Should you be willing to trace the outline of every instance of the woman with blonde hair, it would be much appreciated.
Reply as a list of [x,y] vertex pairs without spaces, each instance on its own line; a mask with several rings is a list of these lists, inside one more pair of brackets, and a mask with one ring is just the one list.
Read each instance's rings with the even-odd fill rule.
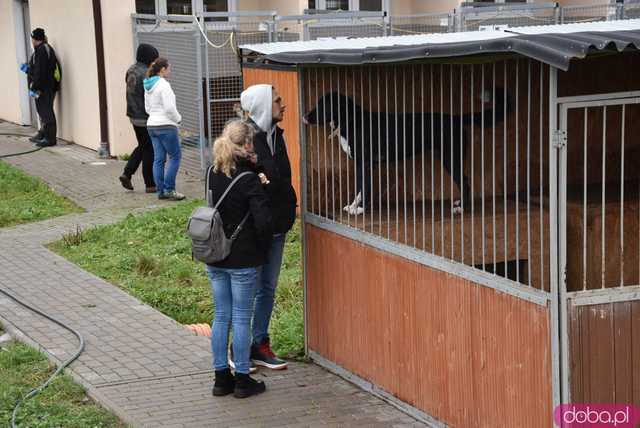
[[[218,207],[227,237],[237,234],[228,257],[222,261],[207,266],[215,304],[215,310],[211,339],[215,377],[213,396],[220,396],[232,393],[238,398],[245,398],[265,391],[265,384],[250,377],[250,350],[251,342],[250,323],[252,318],[255,287],[259,266],[264,265],[266,251],[270,243],[272,232],[271,212],[267,196],[262,186],[268,181],[263,174],[259,174],[256,163],[257,158],[253,150],[253,134],[250,126],[237,120],[227,124],[221,136],[215,141],[213,151],[213,164],[207,175],[209,186],[212,190],[211,201],[215,204],[227,190],[234,179],[241,176],[230,189]],[[229,332],[233,328],[233,362],[235,366],[235,377],[230,370],[227,355]]]

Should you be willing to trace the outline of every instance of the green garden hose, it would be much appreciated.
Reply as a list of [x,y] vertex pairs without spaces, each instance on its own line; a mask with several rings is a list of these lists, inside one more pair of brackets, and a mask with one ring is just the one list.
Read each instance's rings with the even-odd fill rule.
[[[0,155],[0,159],[12,157],[19,156],[36,152],[43,149],[43,147],[38,147],[38,148],[23,152],[14,153],[5,155]],[[0,136],[4,136],[25,137],[30,137],[30,135],[19,134],[15,133],[0,133]]]

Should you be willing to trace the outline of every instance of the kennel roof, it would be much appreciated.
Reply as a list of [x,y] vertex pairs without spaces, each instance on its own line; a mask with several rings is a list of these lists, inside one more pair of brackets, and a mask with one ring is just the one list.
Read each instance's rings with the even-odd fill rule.
[[640,19],[629,20],[508,28],[500,30],[363,38],[332,38],[298,42],[283,42],[241,45],[245,52],[258,54],[262,59],[283,64],[321,64],[352,65],[397,62],[434,58],[461,57],[481,54],[516,53],[551,65],[566,71],[572,58],[585,58],[591,52],[612,49],[620,52],[626,49],[640,49]]

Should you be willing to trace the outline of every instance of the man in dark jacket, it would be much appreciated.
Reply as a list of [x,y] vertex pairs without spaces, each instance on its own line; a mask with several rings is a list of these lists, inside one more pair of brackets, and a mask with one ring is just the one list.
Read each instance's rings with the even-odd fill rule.
[[48,45],[45,31],[41,28],[36,28],[31,34],[34,51],[29,61],[27,72],[30,94],[35,97],[35,101],[37,112],[40,118],[41,127],[37,134],[30,139],[33,142],[40,147],[56,146],[57,123],[53,106],[56,92],[59,87],[59,83],[54,77],[54,72],[58,62],[54,50]]
[[148,44],[140,44],[137,49],[136,56],[136,62],[127,70],[125,78],[126,84],[127,114],[134,129],[138,145],[134,150],[124,169],[123,173],[119,178],[123,187],[129,190],[133,190],[131,179],[142,162],[142,171],[147,193],[155,193],[156,189],[153,174],[153,165],[154,155],[153,146],[147,130],[147,123],[148,115],[145,110],[145,105],[143,81],[149,66],[159,55],[156,48]]
[[253,343],[251,353],[251,359],[255,364],[274,369],[285,369],[288,363],[276,357],[271,349],[268,332],[269,324],[274,304],[275,294],[283,256],[286,234],[294,224],[296,213],[296,196],[292,185],[291,168],[283,135],[283,130],[276,125],[282,120],[285,108],[281,97],[272,85],[255,85],[250,87],[241,94],[241,104],[243,111],[247,113],[256,131],[254,138],[254,149],[258,157],[258,165],[267,177],[266,191],[270,199],[274,233],[272,241],[260,273],[256,291],[254,314],[252,326]]

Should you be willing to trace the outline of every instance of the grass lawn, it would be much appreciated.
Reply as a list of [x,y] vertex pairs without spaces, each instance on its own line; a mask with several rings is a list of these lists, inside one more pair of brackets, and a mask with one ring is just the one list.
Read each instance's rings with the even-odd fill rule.
[[[19,427],[39,428],[52,427],[78,428],[93,427],[125,427],[119,419],[87,397],[82,387],[74,383],[69,376],[63,375],[57,377],[46,389],[35,397],[28,400],[20,407],[16,422]],[[27,393],[44,382],[55,369],[42,354],[20,343],[14,343],[0,350],[0,426],[9,427],[14,406]]]
[[0,210],[0,228],[20,224],[38,221],[75,212],[81,212],[82,209],[67,199],[55,193],[41,180],[27,175],[6,163],[0,161]]
[[[62,240],[50,245],[51,249],[88,271],[123,289],[140,300],[183,324],[210,323],[212,318],[211,288],[202,263],[191,260],[191,240],[185,235],[186,221],[194,208],[203,201],[189,201],[164,209],[135,216],[131,215],[117,224],[94,228],[68,235]],[[301,269],[301,247],[299,224],[288,235],[270,334],[274,351],[283,357],[296,358],[303,356],[303,295]]]

